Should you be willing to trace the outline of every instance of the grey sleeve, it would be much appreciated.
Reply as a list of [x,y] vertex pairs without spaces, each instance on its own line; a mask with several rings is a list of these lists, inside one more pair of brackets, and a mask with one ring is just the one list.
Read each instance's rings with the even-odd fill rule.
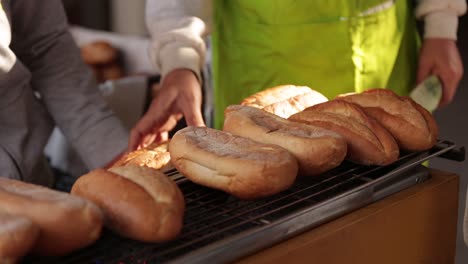
[[45,106],[57,125],[90,169],[103,166],[113,159],[126,148],[128,140],[128,132],[106,103],[99,92],[96,85],[90,69],[82,62],[79,50],[69,33],[66,17],[60,0],[35,1],[27,0],[16,0],[11,2],[13,41],[11,47],[19,59],[25,64],[32,74],[31,85],[40,95]]

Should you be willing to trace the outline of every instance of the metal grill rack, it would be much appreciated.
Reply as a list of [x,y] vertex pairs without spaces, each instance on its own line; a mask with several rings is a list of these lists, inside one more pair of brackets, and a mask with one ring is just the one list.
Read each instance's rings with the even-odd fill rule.
[[290,189],[274,196],[254,201],[242,201],[224,193],[194,184],[174,170],[167,173],[179,186],[184,194],[186,207],[183,230],[177,239],[171,242],[155,244],[144,243],[126,239],[106,230],[99,241],[87,248],[61,258],[42,258],[28,255],[24,263],[146,263],[199,263],[228,262],[253,253],[338,217],[396,192],[423,181],[428,178],[427,169],[419,164],[435,156],[461,161],[465,159],[465,150],[448,141],[439,141],[437,145],[429,151],[408,153],[402,153],[398,161],[388,166],[381,167],[357,165],[346,161],[339,167],[319,177],[299,178]]

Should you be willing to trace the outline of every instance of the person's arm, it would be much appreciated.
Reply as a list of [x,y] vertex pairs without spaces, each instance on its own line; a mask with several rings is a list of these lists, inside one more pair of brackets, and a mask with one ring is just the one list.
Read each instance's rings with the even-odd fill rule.
[[41,95],[41,100],[55,122],[86,164],[91,169],[104,166],[125,150],[128,134],[118,118],[110,110],[100,93],[90,70],[81,59],[79,50],[72,38],[68,30],[67,20],[60,0],[37,1],[21,0],[16,0],[11,2],[13,41],[11,46],[18,58],[28,69],[31,73],[31,86]]
[[151,37],[150,58],[153,64],[164,78],[168,73],[176,69],[188,69],[194,72],[200,81],[200,70],[203,66],[206,50],[205,42],[203,38],[210,33],[212,16],[212,0],[148,0],[146,4],[146,24]]
[[420,54],[419,65],[417,75],[417,82],[419,83],[432,74],[436,75],[440,78],[443,85],[443,95],[439,106],[444,106],[453,100],[459,82],[463,74],[463,67],[459,52],[456,43],[459,16],[465,14],[467,5],[465,0],[419,0],[416,10],[416,18],[424,20],[424,29],[423,42]]
[[155,140],[160,141],[167,139],[168,132],[174,128],[178,120],[184,116],[188,125],[205,126],[201,110],[202,99],[201,82],[201,70],[204,64],[206,49],[203,37],[207,35],[210,30],[212,11],[212,0],[148,0],[146,4],[146,24],[151,36],[150,57],[152,63],[162,76],[162,82],[147,112],[131,131],[129,143],[129,150],[134,150],[139,145],[149,139],[147,143]]

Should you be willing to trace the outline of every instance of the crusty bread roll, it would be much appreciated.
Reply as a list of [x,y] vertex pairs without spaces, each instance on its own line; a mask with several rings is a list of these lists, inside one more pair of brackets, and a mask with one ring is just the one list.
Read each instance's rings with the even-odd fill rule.
[[408,97],[400,97],[391,90],[383,89],[372,89],[359,94],[350,94],[337,97],[337,99],[355,103],[363,107],[365,112],[374,118],[390,132],[396,140],[401,149],[413,151],[420,151],[429,149],[435,145],[438,135],[438,129],[435,120],[429,112]]
[[320,93],[306,86],[282,85],[283,86],[278,86],[267,89],[254,94],[244,99],[241,103],[241,105],[246,105],[262,109],[266,111],[277,115],[284,118],[287,118],[291,115],[301,111],[310,106],[320,103],[328,101],[326,97]]
[[116,80],[121,78],[124,77],[124,71],[121,65],[117,62],[113,62],[113,63],[108,64],[99,67],[99,74],[101,75],[98,77],[104,81],[109,80]]
[[318,175],[340,165],[346,155],[347,149],[346,141],[338,134],[332,131],[320,127],[294,122],[288,120],[254,107],[238,105],[231,105],[225,111],[225,120],[223,130],[239,136],[245,137],[262,143],[273,144],[280,146],[286,149],[294,155],[298,161],[299,165],[299,174],[305,176]]
[[275,145],[259,143],[247,138],[239,137],[226,132],[204,127],[186,127],[175,134],[169,144],[169,149],[172,162],[177,169],[189,179],[198,184],[224,191],[242,199],[251,199],[269,196],[289,188],[295,180],[298,170],[298,164],[293,155],[283,148]]
[[40,186],[9,179],[5,178],[0,178],[0,206],[1,210],[7,213],[28,218],[36,225],[40,228],[40,236],[33,250],[37,253],[43,255],[61,255],[66,254],[72,251],[89,245],[99,238],[102,227],[103,216],[101,211],[94,204],[81,198]]
[[39,229],[32,221],[27,218],[3,213],[0,210],[0,264],[16,263],[22,257],[27,254],[36,242],[39,235]]
[[123,236],[137,240],[149,242],[159,242],[174,239],[179,233],[182,227],[185,204],[183,196],[177,185],[164,174],[154,169],[143,166],[126,166],[122,167],[113,167],[108,170],[96,169],[81,177],[73,185],[71,193],[93,201],[102,209],[106,217],[106,226]]
[[136,165],[139,166],[145,166],[162,171],[166,171],[174,167],[172,165],[170,162],[170,155],[168,149],[168,142],[163,142],[165,143],[157,144],[153,143],[147,147],[137,150],[128,153],[118,160],[112,167],[116,167]]
[[295,121],[310,124],[328,129],[337,132],[345,138],[348,144],[348,152],[347,159],[360,164],[371,165],[387,165],[397,160],[399,155],[399,149],[397,144],[391,134],[376,121],[372,118],[366,115],[362,108],[355,104],[344,101],[338,101],[334,100],[313,106],[308,108],[303,111],[291,116],[289,119]]
[[109,43],[105,41],[96,41],[85,44],[80,47],[81,55],[84,62],[89,65],[99,65],[108,64],[113,62],[117,59],[118,55],[118,50]]

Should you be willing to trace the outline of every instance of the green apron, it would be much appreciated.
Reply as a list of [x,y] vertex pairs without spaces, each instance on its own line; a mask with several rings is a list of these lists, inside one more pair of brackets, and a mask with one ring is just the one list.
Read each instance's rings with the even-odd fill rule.
[[305,85],[322,93],[330,99],[341,93],[365,90],[371,88],[389,88],[402,95],[407,94],[414,85],[419,43],[411,1],[402,0],[241,0],[214,0],[213,61],[215,119],[215,128],[222,128],[224,109],[231,104],[238,104],[244,98],[265,88],[283,84]]

